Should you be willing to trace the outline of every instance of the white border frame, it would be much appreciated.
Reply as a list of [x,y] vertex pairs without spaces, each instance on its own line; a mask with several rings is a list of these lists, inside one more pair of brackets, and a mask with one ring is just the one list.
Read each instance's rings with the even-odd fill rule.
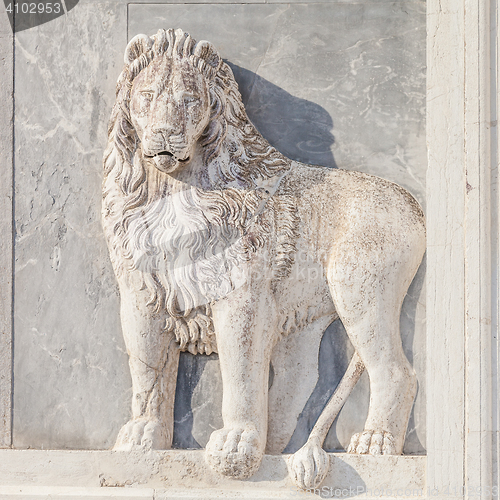
[[[498,487],[498,432],[497,371],[498,275],[497,183],[498,149],[497,123],[498,111],[498,0],[427,0],[427,137],[429,156],[427,183],[428,231],[427,279],[427,484],[430,497],[457,498],[473,497],[492,498],[493,487]],[[12,81],[12,36],[2,4],[0,11],[1,78],[0,113],[0,230],[2,235],[12,234],[13,108]],[[11,447],[12,307],[12,241],[9,237],[0,239],[0,447]],[[116,1],[117,8],[126,8],[126,2]]]
[[496,180],[497,174],[497,82],[498,78],[497,45],[498,0],[427,0],[427,132],[428,154],[427,197],[428,202],[427,307],[427,484],[430,497],[455,498],[475,497],[492,498],[498,483],[492,444],[495,437],[493,409],[496,405],[496,353],[491,349],[497,328],[496,322],[497,246]]

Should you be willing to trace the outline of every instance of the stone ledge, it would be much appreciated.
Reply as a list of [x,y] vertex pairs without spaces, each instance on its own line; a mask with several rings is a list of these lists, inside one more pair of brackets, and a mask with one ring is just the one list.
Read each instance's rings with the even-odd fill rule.
[[313,494],[294,492],[296,496],[287,496],[287,492],[254,492],[250,490],[229,492],[221,490],[206,489],[182,490],[161,490],[138,488],[101,488],[59,487],[20,487],[10,486],[8,487],[0,487],[0,500],[8,500],[40,500],[44,499],[71,500],[106,500],[110,499],[131,500],[188,500],[211,499],[237,500],[241,499],[258,500],[297,498],[300,493],[300,498],[315,498]]
[[132,500],[155,500],[155,489],[131,488],[98,488],[34,486],[0,486],[0,499],[5,500],[9,499],[30,500],[55,499],[60,500],[105,500],[109,499]]
[[[116,488],[92,488],[70,487],[21,487],[10,486],[0,487],[0,500],[49,500],[53,499],[60,500],[105,500],[109,499],[132,500],[220,500],[272,500],[276,499],[285,500],[291,500],[327,498],[343,499],[352,497],[332,496],[320,488],[316,493],[294,491],[262,491],[242,490],[228,491],[213,489],[196,489],[184,490],[172,489]],[[362,495],[355,497],[360,500],[394,500],[395,496],[389,497],[380,496],[374,497]],[[418,500],[424,500],[428,498],[424,494],[417,496]]]
[[[286,462],[287,455],[266,456],[260,469],[252,478],[246,481],[240,481],[218,476],[205,463],[202,450],[176,450],[143,452],[31,450],[0,450],[0,499],[15,498],[32,499],[52,498],[63,499],[103,499],[107,498],[165,500],[169,499],[220,498],[232,499],[241,498],[263,499],[282,498],[307,498],[307,494],[297,491],[288,477]],[[330,454],[330,472],[321,487],[326,494],[322,498],[360,496],[364,498],[385,496],[412,497],[423,498],[425,486],[426,456],[388,456],[378,457],[341,454]]]

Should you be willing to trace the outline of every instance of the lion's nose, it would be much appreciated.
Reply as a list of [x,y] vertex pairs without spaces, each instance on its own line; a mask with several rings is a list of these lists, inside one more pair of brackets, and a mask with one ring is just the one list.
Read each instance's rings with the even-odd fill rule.
[[168,138],[172,136],[180,135],[182,127],[179,120],[173,121],[169,119],[167,125],[163,127],[152,127],[152,133],[156,138],[160,138],[164,141],[168,142]]
[[165,150],[167,144],[164,133],[161,132],[161,129],[155,129],[146,130],[143,140],[143,148],[145,155],[148,151],[153,155],[160,151]]
[[163,139],[167,134],[167,129],[164,127],[154,127],[153,126],[152,131],[153,136],[157,137],[161,137]]

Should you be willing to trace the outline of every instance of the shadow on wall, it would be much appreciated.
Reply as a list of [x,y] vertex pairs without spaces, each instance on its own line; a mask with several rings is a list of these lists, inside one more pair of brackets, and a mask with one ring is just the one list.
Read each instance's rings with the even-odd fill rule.
[[335,140],[331,132],[333,128],[333,121],[329,113],[322,107],[310,101],[296,97],[251,71],[227,62],[231,68],[238,83],[240,92],[249,118],[268,142],[284,155],[291,159],[310,164],[336,168],[336,165],[331,148]]
[[[199,449],[204,447],[212,431],[222,426],[221,410],[222,394],[220,390],[221,382],[219,372],[215,376],[210,374],[205,377],[205,383],[207,390],[200,390],[204,401],[198,401],[195,392],[202,381],[201,378],[208,363],[216,363],[218,368],[218,354],[204,355],[193,355],[187,352],[182,352],[180,356],[174,410],[174,426],[173,447],[180,449]],[[203,423],[204,429],[197,429],[198,432],[194,432],[195,420],[195,414],[198,410],[204,414]],[[205,439],[200,439],[200,435]],[[193,434],[197,436],[197,440]]]

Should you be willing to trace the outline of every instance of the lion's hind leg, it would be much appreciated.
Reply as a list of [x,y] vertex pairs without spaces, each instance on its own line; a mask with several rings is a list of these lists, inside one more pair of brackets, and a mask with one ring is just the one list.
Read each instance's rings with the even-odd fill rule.
[[370,404],[364,431],[353,436],[348,451],[352,453],[371,454],[401,454],[409,417],[416,392],[417,384],[415,372],[404,354],[399,329],[399,317],[404,296],[420,262],[421,254],[409,252],[397,241],[380,251],[375,239],[364,238],[365,234],[358,238],[366,243],[353,251],[352,247],[353,235],[347,240],[338,242],[329,266],[328,277],[331,293],[336,309],[352,343],[366,368],[370,381]]
[[417,384],[415,372],[404,355],[399,336],[399,314],[388,314],[384,308],[374,307],[372,311],[367,312],[360,320],[351,322],[340,316],[347,323],[346,330],[365,366],[370,378],[370,397],[369,410],[363,433],[353,435],[347,452],[378,455],[385,454],[402,454],[404,439],[411,409],[416,393]]

